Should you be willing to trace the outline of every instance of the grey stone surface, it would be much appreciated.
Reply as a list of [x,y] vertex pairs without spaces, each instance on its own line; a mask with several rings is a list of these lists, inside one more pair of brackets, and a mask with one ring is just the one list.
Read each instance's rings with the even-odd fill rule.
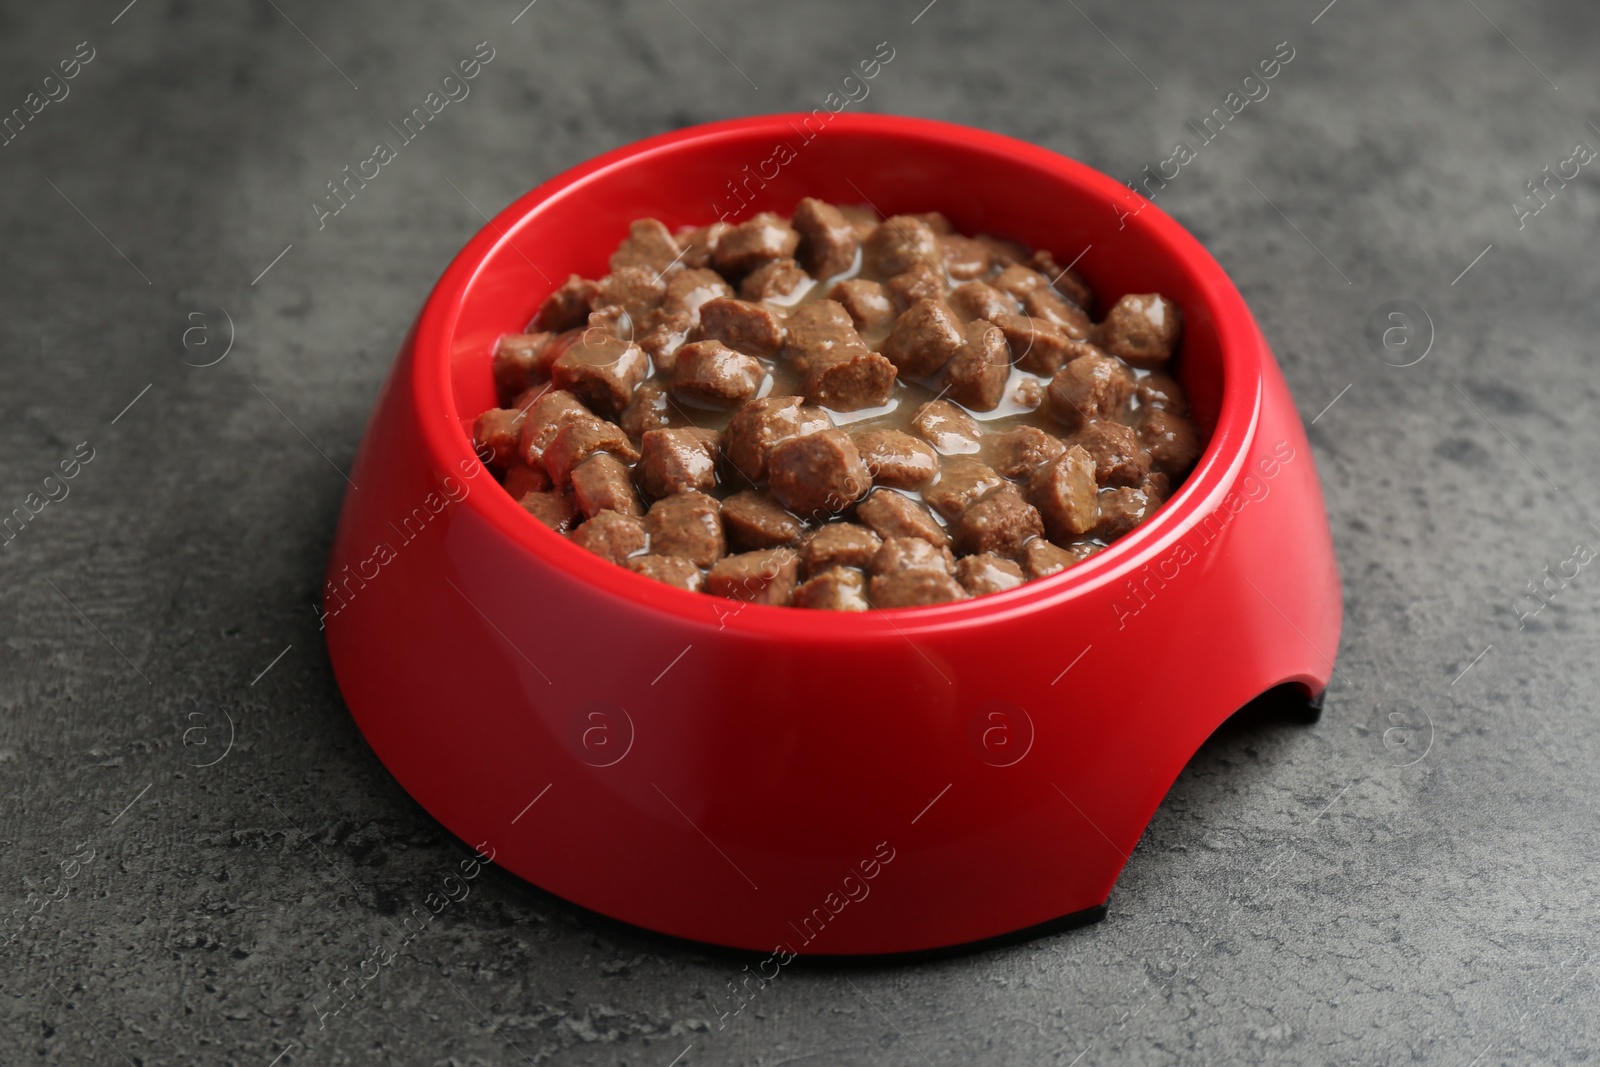
[[[4,1064],[834,1064],[1326,1062],[1468,1064],[1592,1062],[1600,1033],[1595,957],[1599,839],[1595,580],[1587,569],[1520,625],[1518,595],[1599,535],[1596,194],[1593,164],[1520,227],[1511,204],[1580,142],[1600,146],[1595,13],[1580,2],[1297,3],[981,5],[973,1],[805,5],[540,0],[467,4],[250,2],[69,2],[0,7],[0,112],[9,112],[85,39],[95,58],[0,154],[0,512],[9,512],[85,440],[94,459],[0,554],[0,1047]],[[1342,563],[1348,611],[1338,676],[1320,725],[1239,724],[1202,750],[1153,819],[1098,926],[941,963],[858,970],[795,967],[723,1028],[717,1020],[739,962],[616,927],[491,870],[341,1014],[320,1021],[315,1008],[464,853],[377,764],[340,703],[311,609],[349,462],[385,369],[428,287],[482,218],[537,182],[603,150],[683,123],[815,105],[878,40],[898,50],[862,107],[966,122],[1032,140],[1127,179],[1156,164],[1282,40],[1295,50],[1281,76],[1157,196],[1230,270],[1276,349],[1311,432]],[[497,53],[471,90],[320,231],[308,203],[484,39]],[[1365,340],[1374,309],[1399,298],[1420,302],[1434,325],[1432,350],[1414,367],[1386,366]]]

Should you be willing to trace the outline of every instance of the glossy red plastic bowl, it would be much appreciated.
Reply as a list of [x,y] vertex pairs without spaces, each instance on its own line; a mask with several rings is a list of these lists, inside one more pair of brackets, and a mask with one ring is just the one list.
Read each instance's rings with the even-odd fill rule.
[[[1252,697],[1288,683],[1313,700],[1327,687],[1341,622],[1340,588],[1318,481],[1302,427],[1264,337],[1221,267],[1177,223],[1109,177],[1031,144],[973,129],[893,116],[843,115],[758,117],[681,130],[619,149],[554,178],[512,204],[464,247],[431,294],[379,397],[353,472],[328,569],[323,622],[339,685],[367,740],[401,784],[446,827],[520,877],[592,910],[669,935],[764,952],[841,955],[913,952],[982,941],[1067,917],[1096,916],[1158,802],[1201,742]],[[1107,305],[1125,292],[1162,291],[1186,312],[1180,374],[1210,442],[1197,468],[1159,513],[1096,557],[1057,576],[961,603],[854,615],[740,604],[655,583],[589,554],[532,520],[476,462],[469,420],[494,402],[489,356],[497,335],[522,329],[544,296],[571,272],[597,277],[632,219],[651,215],[674,227],[792,207],[803,196],[873,205],[886,214],[939,209],[964,232],[993,232],[1074,260]]]

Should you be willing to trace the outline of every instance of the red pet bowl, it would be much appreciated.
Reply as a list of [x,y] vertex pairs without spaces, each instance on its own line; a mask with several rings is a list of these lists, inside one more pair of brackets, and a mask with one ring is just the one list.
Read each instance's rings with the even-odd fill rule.
[[[1111,178],[1036,146],[969,128],[897,117],[837,114],[819,134],[814,116],[766,116],[686,129],[618,149],[547,182],[506,209],[463,249],[430,296],[385,385],[359,451],[329,564],[323,618],[337,681],[366,739],[403,786],[447,828],[515,874],[586,908],[672,936],[777,954],[880,954],[943,948],[1007,935],[1067,917],[1095,918],[1157,805],[1197,746],[1237,709],[1267,690],[1289,683],[1314,704],[1328,683],[1340,630],[1341,593],[1319,484],[1302,426],[1265,340],[1225,272],[1179,224]],[[522,330],[544,296],[572,272],[598,277],[631,220],[652,215],[673,228],[770,209],[786,213],[805,195],[897,213],[942,210],[962,232],[991,232],[1075,260],[1107,306],[1125,292],[1161,291],[1186,313],[1179,374],[1210,442],[1196,469],[1156,515],[1098,555],[1056,576],[964,602],[855,615],[741,604],[668,587],[593,556],[533,520],[475,461],[469,420],[494,402],[489,355],[499,334]]]

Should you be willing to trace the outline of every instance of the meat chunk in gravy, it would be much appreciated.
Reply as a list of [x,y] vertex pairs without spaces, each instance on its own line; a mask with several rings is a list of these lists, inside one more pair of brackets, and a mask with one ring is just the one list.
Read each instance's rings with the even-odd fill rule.
[[905,489],[921,489],[939,473],[939,456],[928,443],[901,430],[889,429],[860,431],[853,436],[858,450],[876,485]]
[[831,300],[820,300],[797,310],[790,318],[787,330],[789,358],[800,371],[804,396],[814,404],[842,412],[850,412],[883,404],[891,397],[897,378],[897,367],[882,355],[869,349],[861,338],[849,313],[839,304]]
[[652,551],[660,555],[678,556],[692,561],[700,567],[708,567],[726,553],[726,540],[720,516],[720,502],[705,494],[693,490],[664,498],[652,505],[646,517],[646,527]]
[[678,350],[674,373],[674,389],[694,402],[715,406],[736,406],[753,398],[763,382],[766,372],[758,360],[733,349],[716,340],[707,340],[686,345]]
[[863,258],[866,269],[877,275],[888,278],[901,274],[920,263],[931,268],[937,265],[941,259],[937,235],[927,222],[914,216],[901,215],[891,217],[878,224],[863,243]]
[[816,278],[827,279],[846,272],[854,265],[860,242],[852,226],[837,206],[813,198],[806,198],[797,203],[791,224],[799,235],[798,254],[807,271]]
[[849,567],[832,567],[813,576],[795,588],[791,602],[794,606],[824,610],[847,611],[864,611],[870,608],[866,590],[866,576],[862,571]]
[[937,546],[944,546],[949,539],[945,529],[926,506],[892,490],[877,490],[855,509],[857,518],[881,538],[916,537]]
[[753,400],[738,410],[730,420],[724,435],[724,454],[729,465],[749,484],[759,483],[767,477],[767,457],[775,447],[785,441],[831,428],[832,422],[823,410],[805,403],[802,397],[780,396]]
[[969,599],[969,595],[956,579],[947,573],[931,570],[908,570],[872,577],[869,588],[874,606],[881,608],[918,607]]
[[846,522],[824,524],[808,537],[799,551],[808,574],[815,574],[833,567],[867,568],[882,543],[882,539],[872,529]]
[[871,487],[871,478],[850,436],[842,430],[830,429],[784,441],[773,449],[768,459],[769,483],[773,496],[789,510],[802,517],[813,518],[840,513],[856,502]]
[[778,605],[787,604],[798,582],[799,561],[796,553],[787,547],[730,555],[718,561],[706,575],[706,591],[712,595],[750,602]]
[[771,212],[762,212],[722,233],[712,253],[711,261],[717,271],[726,277],[740,278],[771,260],[793,256],[800,242],[800,235],[783,217]]
[[764,549],[790,544],[799,538],[804,531],[804,524],[767,493],[760,490],[741,490],[723,500],[721,515],[726,536],[731,546],[741,551]]
[[717,431],[694,427],[650,430],[642,436],[638,470],[640,486],[648,496],[658,498],[692,490],[703,492],[717,488],[717,459],[720,449],[720,435]]
[[649,371],[649,360],[636,344],[593,330],[587,330],[552,363],[552,378],[557,388],[568,390],[597,413],[618,414],[629,405],[634,391]]

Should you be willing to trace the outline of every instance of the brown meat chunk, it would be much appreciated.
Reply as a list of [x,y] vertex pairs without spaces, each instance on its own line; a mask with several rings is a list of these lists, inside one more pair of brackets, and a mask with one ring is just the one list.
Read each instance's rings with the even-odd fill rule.
[[749,355],[767,357],[775,356],[783,345],[785,334],[784,325],[773,312],[758,304],[732,298],[714,298],[700,306],[700,334],[703,338],[718,340],[732,348]]
[[609,452],[626,461],[630,462],[639,458],[627,436],[619,426],[592,416],[572,420],[558,430],[542,454],[543,464],[554,485],[564,487],[570,483],[572,470],[580,463],[599,452]]
[[1163,409],[1177,416],[1188,416],[1189,407],[1183,387],[1172,377],[1159,371],[1152,371],[1138,381],[1135,394],[1141,407]]
[[1023,566],[1029,580],[1041,578],[1065,569],[1095,554],[1102,546],[1083,543],[1072,544],[1064,549],[1042,538],[1029,542],[1024,551]]
[[574,394],[566,390],[550,388],[544,392],[526,408],[519,445],[519,456],[524,464],[543,467],[543,452],[561,429],[571,422],[594,416]]
[[558,388],[569,390],[593,410],[606,414],[615,414],[627,407],[634,389],[649,371],[649,361],[638,345],[588,331],[556,360],[553,367],[552,380]]
[[1011,369],[1010,351],[1003,333],[997,326],[985,319],[976,319],[966,325],[964,342],[944,369],[948,397],[974,411],[992,411],[1002,400]]
[[988,247],[997,266],[1007,266],[1027,260],[1029,255],[1027,248],[1020,243],[981,232],[973,238]]
[[1034,426],[1022,425],[1006,430],[991,440],[989,446],[991,464],[1002,475],[1013,479],[1030,474],[1035,468],[1061,455],[1066,446],[1060,439]]
[[1115,487],[1101,490],[1098,496],[1099,520],[1093,531],[1093,536],[1103,541],[1110,542],[1130,531],[1142,521],[1154,507],[1142,489],[1130,487]]
[[919,262],[933,268],[941,261],[936,233],[926,222],[913,216],[901,215],[887,218],[875,228],[862,245],[864,270],[881,277],[890,277],[903,273]]
[[649,329],[637,338],[637,344],[650,360],[656,373],[661,376],[670,377],[675,369],[677,355],[696,326],[696,316],[684,311],[664,312],[659,310],[651,315]]
[[793,213],[792,224],[799,235],[798,256],[811,275],[819,279],[827,279],[853,267],[860,241],[854,228],[838,208],[821,200],[806,197],[798,203]]
[[502,483],[507,492],[513,499],[520,500],[526,493],[547,491],[551,486],[550,479],[542,466],[536,467],[523,464],[519,459],[507,467]]
[[628,314],[630,322],[621,335],[626,340],[645,333],[644,325],[661,303],[667,287],[655,269],[649,267],[627,266],[613,271],[598,282],[593,304],[596,311],[619,307]]
[[1030,266],[1044,275],[1054,287],[1080,308],[1092,314],[1094,310],[1094,292],[1085,279],[1074,269],[1061,267],[1049,251],[1040,249],[1034,252],[1029,262]]
[[661,381],[645,380],[635,391],[633,399],[619,417],[619,423],[631,439],[639,439],[646,431],[667,428],[672,420],[668,389]]
[[870,529],[850,523],[835,522],[823,525],[802,544],[800,552],[808,574],[814,575],[833,567],[867,568],[882,543],[881,538]]
[[792,304],[805,294],[814,282],[793,258],[784,257],[766,262],[744,278],[740,285],[739,296],[748,301],[759,301],[770,300],[782,304]]
[[838,206],[841,213],[851,225],[855,231],[859,239],[864,240],[876,229],[881,219],[875,209],[867,205],[857,205],[843,204]]
[[1051,252],[1044,249],[1036,249],[1026,260],[1026,265],[1042,274],[1048,279],[1053,279],[1062,273],[1062,269]]
[[1022,568],[1012,561],[992,554],[984,553],[962,557],[957,562],[955,576],[967,592],[975,596],[1004,591],[1021,585],[1025,579]]
[[702,404],[720,407],[736,406],[753,398],[763,382],[766,371],[755,358],[736,351],[715,340],[706,340],[685,345],[677,352],[674,373],[674,388],[680,395]]
[[478,415],[473,424],[473,436],[474,448],[481,461],[493,471],[498,473],[506,471],[519,457],[520,442],[525,416],[522,411],[510,408],[491,408]]
[[1028,294],[1035,290],[1049,285],[1048,279],[1038,272],[1019,263],[1011,263],[988,283],[996,288],[1009,294],[1019,301],[1024,300]]
[[625,565],[634,572],[691,592],[700,592],[705,584],[702,570],[693,561],[677,556],[648,554],[629,558]]
[[955,234],[939,235],[938,240],[945,271],[953,278],[962,281],[983,278],[990,273],[993,263],[992,253],[984,243],[973,238]]
[[1093,289],[1085,278],[1075,270],[1067,269],[1057,274],[1051,275],[1053,286],[1067,298],[1091,316],[1095,313],[1095,297]]
[[643,552],[649,544],[643,521],[637,517],[603,509],[580,525],[569,536],[573,543],[616,564],[622,564],[630,557]]
[[619,458],[608,452],[597,452],[573,467],[570,476],[576,502],[586,517],[592,519],[603,510],[629,516],[640,516],[644,513],[633,486],[630,468]]
[[1084,426],[1074,438],[1072,443],[1084,448],[1095,462],[1097,482],[1102,486],[1139,486],[1150,472],[1151,457],[1140,439],[1140,435],[1127,425],[1109,420],[1092,420]]
[[785,548],[776,548],[728,556],[716,562],[706,576],[706,593],[748,602],[776,605],[787,605],[798,581],[799,560],[795,551]]
[[692,323],[698,323],[700,309],[709,299],[734,297],[734,290],[713,270],[693,268],[676,271],[669,276],[661,303],[661,311],[668,314],[680,312],[690,314]]
[[678,263],[682,248],[664,224],[652,217],[631,222],[627,236],[610,258],[609,265],[613,272],[626,268],[647,268],[652,275],[660,275]]
[[898,371],[887,359],[867,348],[854,327],[853,321],[841,305],[830,299],[809,303],[790,316],[788,352],[802,375],[802,390],[809,401],[840,411],[853,411],[884,404],[892,394]]
[[871,487],[871,479],[850,436],[842,430],[828,429],[784,441],[772,449],[767,461],[769,484],[773,496],[792,512],[803,518],[839,513],[853,504]]
[[930,605],[969,599],[968,594],[954,578],[947,574],[930,570],[912,570],[876,576],[870,582],[870,593],[874,606],[881,609]]
[[866,596],[866,577],[860,570],[846,567],[833,567],[815,575],[795,588],[791,602],[793,606],[822,610],[849,611],[866,611],[870,606]]
[[1014,484],[1004,483],[964,509],[954,524],[953,540],[956,552],[964,554],[988,553],[1008,558],[1018,558],[1028,541],[1044,534],[1043,523],[1038,511],[1024,500],[1021,492]]
[[744,490],[728,496],[722,503],[722,521],[729,544],[736,550],[749,551],[786,545],[796,540],[805,531],[802,523],[787,511],[766,492],[759,490]]
[[853,319],[842,305],[830,298],[804,303],[788,316],[786,330],[787,354],[790,359],[799,364],[835,349],[850,347],[865,347],[854,325]]
[[956,228],[949,218],[937,210],[917,213],[913,213],[910,217],[919,219],[928,225],[937,236],[950,235],[956,233]]
[[1027,315],[1047,321],[1057,326],[1071,339],[1079,341],[1088,339],[1094,326],[1087,313],[1048,288],[1037,288],[1028,293],[1022,302]]
[[626,342],[634,342],[637,328],[634,320],[621,304],[613,304],[602,307],[598,307],[590,313],[583,336],[585,340],[593,339],[612,338]]
[[871,572],[876,575],[890,574],[902,571],[919,569],[932,570],[947,574],[954,574],[955,559],[949,547],[932,544],[920,537],[892,537],[886,539],[873,557],[870,566]]
[[882,539],[916,537],[936,546],[944,546],[948,541],[948,534],[925,506],[898,492],[881,489],[874,492],[856,508],[856,517]]
[[896,310],[902,312],[921,300],[942,300],[945,294],[944,277],[927,264],[919,261],[908,269],[890,279],[885,285],[885,289]]
[[1016,301],[1007,294],[981,281],[968,281],[951,290],[947,298],[947,304],[962,320],[985,319],[996,322],[1001,315],[1015,315],[1019,309]]
[[726,553],[726,540],[720,517],[720,506],[717,500],[699,491],[688,491],[663,498],[651,506],[646,517],[646,529],[650,538],[651,551],[658,555],[682,557],[702,567],[710,566]]
[[557,333],[585,325],[589,315],[597,284],[574,274],[542,302],[532,324],[535,329]]
[[513,408],[521,412],[525,415],[535,402],[555,389],[549,381],[529,387],[517,395],[511,403],[502,406]]
[[712,255],[712,263],[716,270],[730,278],[741,277],[769,260],[793,256],[799,244],[800,236],[783,218],[771,212],[762,212],[735,226],[721,236]]
[[947,455],[973,453],[979,450],[982,431],[977,422],[962,408],[945,400],[935,400],[922,405],[912,418],[911,428],[914,433],[932,445],[940,454]]
[[965,340],[960,321],[948,306],[937,300],[922,300],[914,304],[897,318],[882,349],[883,354],[907,377],[914,378],[930,376],[944,367]]
[[1157,470],[1174,477],[1183,476],[1199,458],[1201,448],[1197,432],[1190,420],[1166,410],[1155,408],[1148,410],[1138,432],[1139,439],[1148,451],[1151,465]]
[[1013,363],[1021,369],[1035,374],[1050,375],[1067,363],[1083,355],[1100,352],[1091,344],[1084,341],[1075,341],[1058,326],[1045,320],[1028,315],[1007,313],[994,320],[1003,332],[1010,350]]
[[675,238],[679,246],[685,252],[679,262],[685,269],[705,269],[711,267],[714,251],[723,236],[733,228],[729,223],[718,221],[702,227],[681,231]]
[[559,533],[566,533],[577,519],[580,513],[570,493],[552,490],[544,492],[532,492],[524,495],[519,501],[520,505],[542,523]]
[[833,351],[803,364],[803,387],[806,398],[814,403],[837,411],[846,412],[881,406],[892,396],[899,371],[886,357],[863,347]]
[[826,413],[795,396],[772,396],[751,401],[738,410],[729,421],[724,437],[724,454],[729,464],[749,482],[759,482],[766,477],[768,456],[776,445],[792,438],[829,429],[832,424]]
[[1098,490],[1093,459],[1081,447],[1071,446],[1055,459],[1035,471],[1027,486],[1027,497],[1040,513],[1049,537],[1059,543],[1067,543],[1090,532],[1098,521]]
[[881,283],[867,279],[855,278],[837,283],[830,292],[830,298],[844,307],[859,332],[866,333],[878,332],[888,327],[896,316],[895,309]]
[[925,442],[902,431],[889,429],[877,429],[857,432],[853,436],[858,450],[876,485],[905,489],[919,489],[937,475],[939,466],[937,453]]
[[938,481],[923,491],[924,501],[948,521],[954,521],[970,506],[986,493],[1002,484],[1004,480],[994,469],[974,458],[959,456],[945,459]]
[[509,334],[500,338],[492,359],[492,372],[498,397],[504,406],[529,388],[549,378],[551,362],[560,351],[549,344],[555,335],[547,332],[535,333]]
[[856,330],[852,319],[841,305],[830,299],[805,304],[790,316],[788,327],[788,354],[801,371],[806,398],[814,403],[840,411],[852,411],[884,404],[891,396],[898,372],[888,360],[866,347]]
[[1148,475],[1140,487],[1145,492],[1151,512],[1171,497],[1172,488],[1170,478],[1164,473],[1157,471]]
[[659,498],[692,490],[706,491],[716,487],[720,435],[717,431],[691,427],[650,430],[641,436],[640,455],[637,471],[640,486],[648,496]]
[[1054,375],[1047,391],[1050,414],[1072,431],[1080,429],[1086,422],[1096,419],[1117,419],[1133,392],[1134,382],[1132,374],[1122,362],[1108,356],[1092,353],[1073,360]]
[[1182,316],[1178,306],[1158,294],[1126,294],[1113,306],[1099,329],[1100,344],[1107,352],[1137,366],[1161,366],[1170,359],[1181,334]]

